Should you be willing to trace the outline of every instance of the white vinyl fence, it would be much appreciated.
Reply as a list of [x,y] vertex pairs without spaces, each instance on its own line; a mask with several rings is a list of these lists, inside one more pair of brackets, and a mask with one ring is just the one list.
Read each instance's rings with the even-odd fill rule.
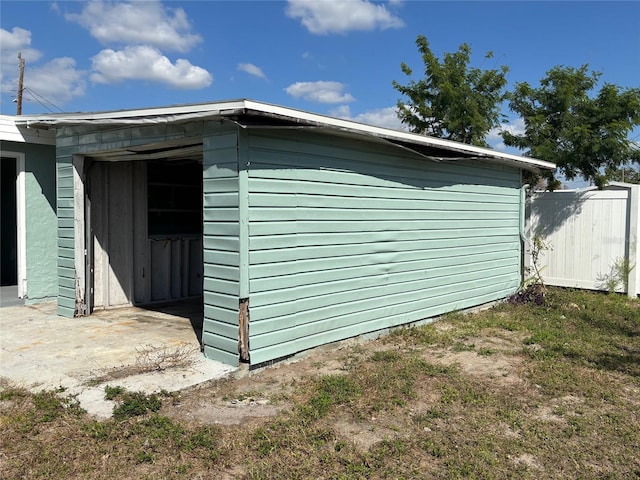
[[541,250],[538,263],[544,282],[549,285],[600,290],[614,290],[633,296],[640,294],[640,269],[638,241],[640,234],[639,214],[640,186],[613,182],[603,190],[594,189],[548,192],[534,192],[527,204],[527,242],[525,254],[525,265],[531,267],[531,253],[537,238],[547,247]]

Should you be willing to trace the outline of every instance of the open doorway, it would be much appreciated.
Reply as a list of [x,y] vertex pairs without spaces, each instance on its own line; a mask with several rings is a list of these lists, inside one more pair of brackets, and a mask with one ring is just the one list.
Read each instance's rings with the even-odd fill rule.
[[21,305],[26,294],[26,252],[24,172],[25,161],[24,155],[20,153],[2,152],[0,159],[0,300],[1,306]]
[[139,306],[178,303],[188,299],[202,299],[203,290],[202,215],[202,164],[193,158],[149,161],[96,161],[89,167],[87,175],[87,201],[89,206],[85,219],[90,229],[88,254],[90,258],[87,270],[90,276],[89,297],[89,311],[130,305]]
[[0,213],[0,286],[5,287],[15,287],[17,296],[18,274],[18,239],[17,216],[17,159],[3,156],[0,161],[0,190],[1,194]]

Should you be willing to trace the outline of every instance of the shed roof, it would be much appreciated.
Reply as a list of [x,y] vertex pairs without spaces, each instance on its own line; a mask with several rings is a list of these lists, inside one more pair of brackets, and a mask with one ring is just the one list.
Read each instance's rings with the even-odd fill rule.
[[0,115],[0,141],[4,142],[8,141],[20,143],[24,143],[50,145],[55,145],[55,132],[44,129],[40,130],[35,128],[31,129],[26,128],[26,126],[18,126],[15,121],[17,117],[5,115]]
[[[50,128],[85,125],[102,126],[136,126],[148,124],[181,123],[197,120],[221,118],[236,122],[246,128],[264,128],[268,127],[291,128],[308,128],[325,129],[338,134],[360,137],[375,138],[393,143],[416,151],[420,154],[435,160],[475,159],[495,162],[535,171],[556,168],[553,163],[443,139],[370,125],[357,122],[247,99],[116,111],[33,115],[16,116],[16,124],[34,128]],[[433,155],[433,151],[444,152],[441,156]]]

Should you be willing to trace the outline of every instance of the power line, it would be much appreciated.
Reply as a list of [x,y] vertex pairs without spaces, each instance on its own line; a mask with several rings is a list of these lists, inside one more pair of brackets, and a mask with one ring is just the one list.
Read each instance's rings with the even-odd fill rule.
[[30,87],[24,87],[24,91],[29,94],[30,94],[34,101],[35,101],[48,110],[53,113],[55,109],[63,114],[64,110],[52,102],[48,100],[43,96]]

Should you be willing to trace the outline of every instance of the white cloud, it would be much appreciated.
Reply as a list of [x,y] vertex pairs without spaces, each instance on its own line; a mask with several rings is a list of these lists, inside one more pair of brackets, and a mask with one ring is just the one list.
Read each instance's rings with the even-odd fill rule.
[[31,44],[31,32],[19,27],[14,27],[11,32],[4,29],[0,29],[0,46],[4,52],[4,50],[17,50]]
[[487,143],[494,149],[501,151],[513,150],[513,147],[507,147],[504,143],[502,137],[500,136],[500,132],[507,131],[514,135],[522,135],[525,131],[525,126],[523,118],[517,118],[508,123],[489,131],[486,138]]
[[397,130],[406,130],[397,115],[396,107],[386,107],[367,111],[357,115],[354,117],[351,116],[350,107],[347,105],[341,105],[331,111],[330,115],[337,117],[362,123]]
[[31,47],[31,32],[19,27],[15,27],[10,31],[0,28],[0,54],[2,57],[2,66],[5,67],[5,63],[17,65],[18,62],[17,57],[18,51],[26,61],[33,62],[39,60],[42,56],[41,52]]
[[90,31],[91,35],[104,45],[114,44],[121,45],[142,44],[149,45],[169,51],[185,52],[202,41],[202,36],[190,33],[191,25],[183,8],[166,8],[158,0],[117,3],[113,2],[94,1],[87,3],[80,14],[66,14],[65,19],[76,22]]
[[47,102],[58,106],[70,100],[74,97],[84,95],[85,89],[84,72],[77,70],[75,60],[67,57],[56,58],[43,65],[36,64],[43,57],[40,51],[31,47],[31,32],[15,26],[11,31],[0,29],[0,90],[4,93],[16,94],[18,85],[19,63],[17,56],[19,51],[26,62],[26,71],[24,79],[24,102],[34,101]]
[[74,59],[67,57],[62,57],[54,59],[42,66],[30,68],[24,83],[26,90],[25,97],[35,96],[29,93],[31,89],[39,96],[57,105],[68,101],[75,97],[81,96],[85,94],[86,83],[84,79],[84,72],[76,69],[76,63]]
[[383,5],[373,3],[367,0],[288,0],[288,4],[285,10],[287,16],[294,19],[299,19],[309,32],[319,35],[334,33],[344,33],[355,30],[364,31],[369,31],[377,29],[384,30],[390,28],[400,28],[404,26],[404,21],[392,13]]
[[239,63],[237,69],[249,74],[263,79],[267,78],[261,68],[253,64],[247,63]]
[[351,94],[343,92],[347,86],[339,82],[329,81],[319,81],[315,82],[297,82],[287,87],[285,91],[294,98],[302,98],[306,100],[322,103],[345,103],[354,101],[355,99]]
[[135,79],[147,80],[166,84],[174,88],[187,89],[196,89],[206,87],[212,83],[213,77],[206,69],[192,65],[187,59],[178,59],[174,64],[157,49],[149,46],[132,46],[120,51],[115,51],[111,49],[104,49],[91,59],[93,72],[91,76],[92,81],[98,83],[116,83],[124,80]]

